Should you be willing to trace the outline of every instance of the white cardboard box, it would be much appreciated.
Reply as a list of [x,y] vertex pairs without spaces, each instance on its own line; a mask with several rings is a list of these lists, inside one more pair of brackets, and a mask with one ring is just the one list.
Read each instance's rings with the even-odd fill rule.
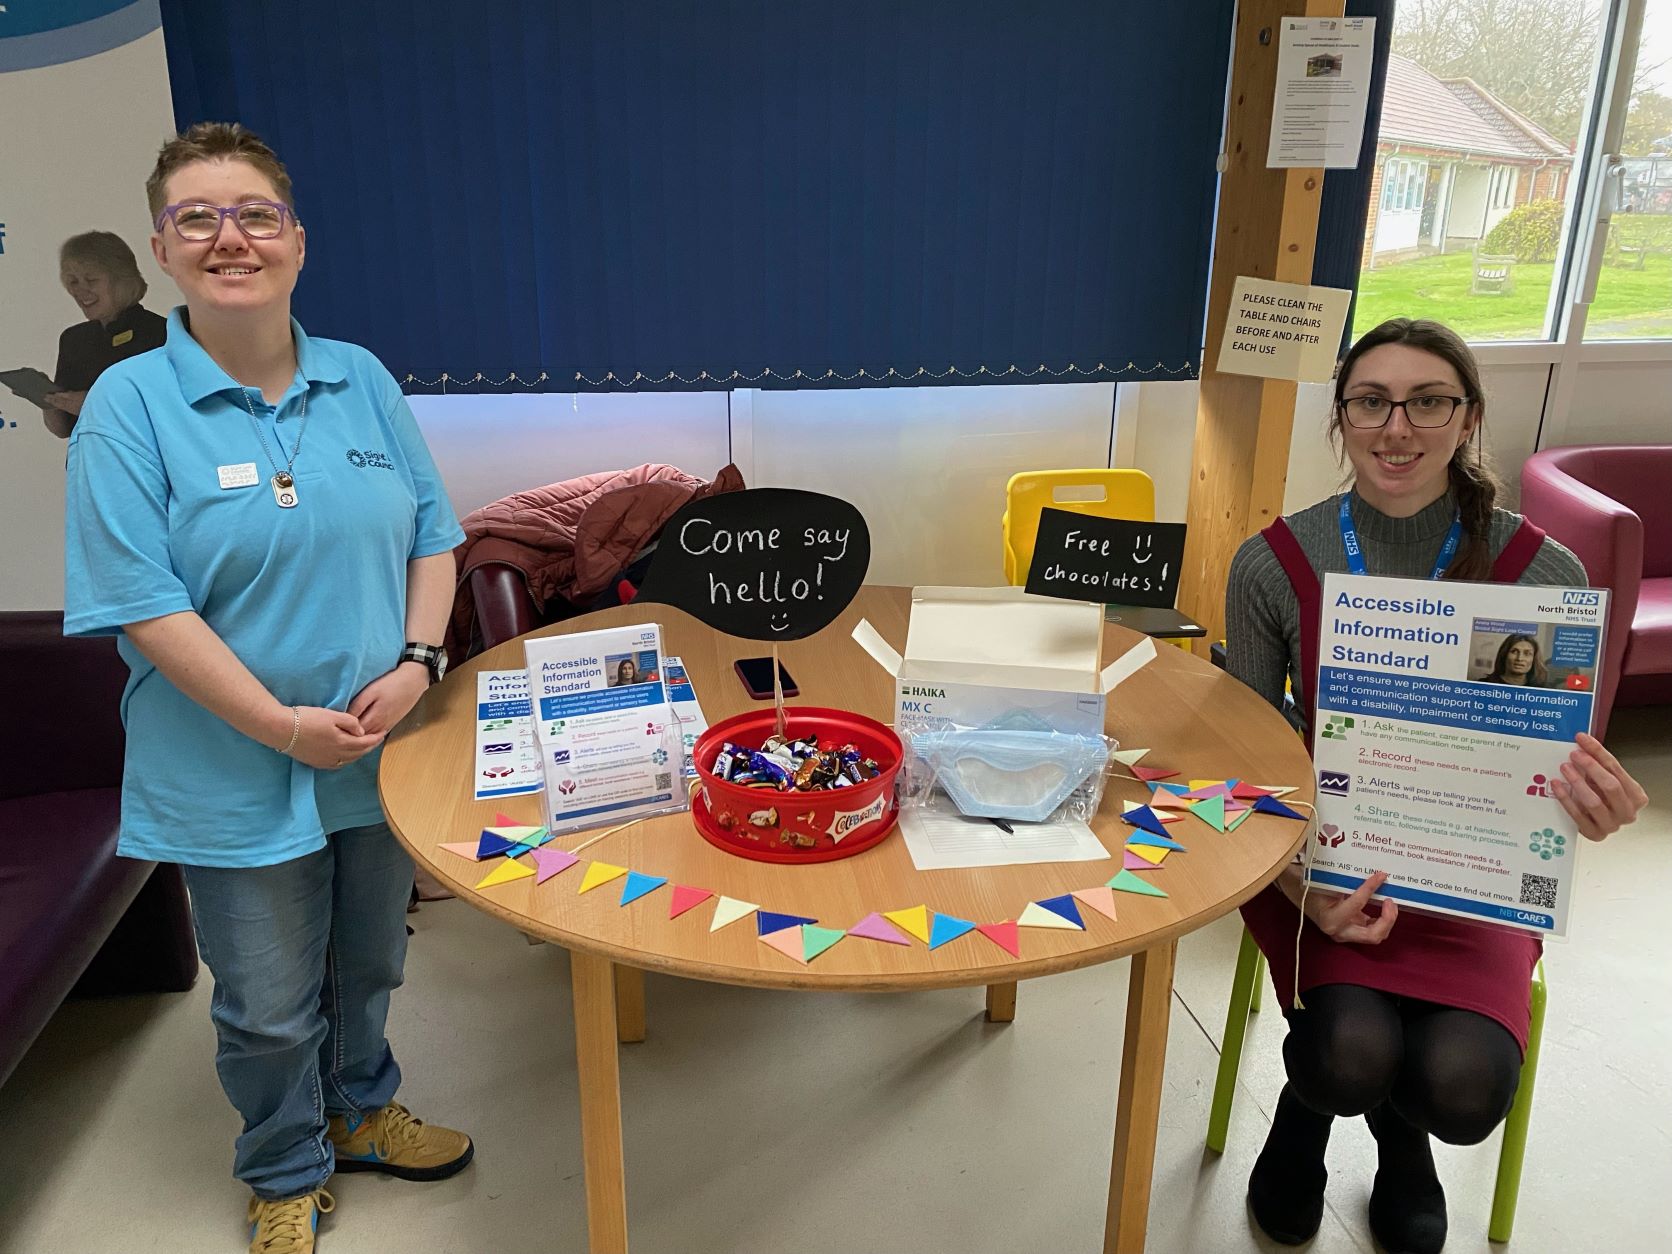
[[852,636],[896,681],[895,730],[904,738],[915,732],[957,726],[978,728],[1022,711],[1036,716],[1059,732],[1089,735],[1103,733],[1107,693],[1155,656],[1154,642],[1146,638],[1108,666],[1101,665],[1104,609],[1098,604],[1029,595],[1019,588],[915,587],[904,657],[897,652],[863,619]]

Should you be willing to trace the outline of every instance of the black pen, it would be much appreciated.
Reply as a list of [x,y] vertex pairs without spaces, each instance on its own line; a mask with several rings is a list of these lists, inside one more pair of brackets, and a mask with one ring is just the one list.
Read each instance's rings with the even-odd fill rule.
[[1014,830],[1010,823],[1002,819],[991,817],[987,820],[1007,834],[1014,834]]

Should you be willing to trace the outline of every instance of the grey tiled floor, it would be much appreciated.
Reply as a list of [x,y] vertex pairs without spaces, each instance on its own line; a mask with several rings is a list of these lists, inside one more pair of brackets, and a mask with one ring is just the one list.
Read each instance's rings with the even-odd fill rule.
[[[893,1254],[1100,1250],[1126,978],[1121,964],[1024,985],[1014,1025],[986,1026],[978,989],[886,997],[780,994],[649,978],[650,1040],[621,1054],[632,1248],[648,1254]],[[566,958],[452,901],[425,906],[390,1029],[408,1077],[403,1096],[419,1113],[469,1128],[480,1146],[476,1163],[457,1179],[425,1186],[355,1175],[334,1182],[340,1208],[321,1231],[321,1254],[565,1254],[586,1249]],[[1672,955],[1665,902],[1672,889],[1672,750],[1664,711],[1623,711],[1611,739],[1656,799],[1639,824],[1583,856],[1573,939],[1548,946],[1551,1007],[1514,1251],[1534,1254],[1667,1251],[1668,1186],[1672,1184]],[[242,1249],[242,1192],[227,1174],[237,1122],[215,1085],[207,980],[182,996],[68,1004],[0,1093],[0,1254],[228,1254]],[[1150,1231],[1152,1252],[1274,1249],[1250,1233],[1242,1192],[1281,1080],[1279,1015],[1270,1008],[1251,1027],[1228,1153],[1220,1160],[1201,1148],[1239,927],[1231,918],[1185,940],[1180,949]],[[1329,1214],[1313,1249],[1322,1254],[1372,1249],[1362,1218],[1375,1158],[1368,1132],[1358,1122],[1339,1125],[1330,1150]],[[1451,1251],[1483,1250],[1498,1139],[1438,1154],[1453,1212]]]

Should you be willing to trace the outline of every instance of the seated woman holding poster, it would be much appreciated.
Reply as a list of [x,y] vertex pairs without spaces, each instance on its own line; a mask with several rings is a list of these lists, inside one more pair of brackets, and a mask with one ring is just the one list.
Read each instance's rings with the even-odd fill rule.
[[1513,634],[1506,638],[1499,647],[1492,670],[1483,678],[1483,682],[1540,687],[1549,687],[1549,679],[1537,642],[1531,635]]
[[[1529,988],[1541,941],[1526,932],[1401,911],[1393,901],[1369,902],[1387,875],[1379,871],[1348,897],[1304,885],[1298,862],[1243,908],[1244,919],[1267,959],[1290,1026],[1283,1050],[1287,1075],[1267,1142],[1250,1175],[1249,1206],[1261,1228],[1278,1243],[1300,1244],[1317,1232],[1323,1209],[1326,1146],[1333,1117],[1365,1115],[1378,1144],[1379,1164],[1369,1206],[1370,1230],[1391,1254],[1438,1251],[1446,1240],[1446,1203],[1430,1151],[1430,1135],[1455,1145],[1479,1142],[1505,1117],[1513,1100],[1529,1027]],[[1551,585],[1585,585],[1585,572],[1574,555],[1516,515],[1494,507],[1496,486],[1477,449],[1484,408],[1477,364],[1457,334],[1433,322],[1394,319],[1370,331],[1351,348],[1338,371],[1331,434],[1353,469],[1353,489],[1295,514],[1245,542],[1232,563],[1227,594],[1228,666],[1233,674],[1280,707],[1287,678],[1310,729],[1318,637],[1300,623],[1299,596],[1329,572]],[[1550,788],[1585,837],[1599,841],[1632,820],[1647,801],[1643,790],[1597,740],[1583,733]]]

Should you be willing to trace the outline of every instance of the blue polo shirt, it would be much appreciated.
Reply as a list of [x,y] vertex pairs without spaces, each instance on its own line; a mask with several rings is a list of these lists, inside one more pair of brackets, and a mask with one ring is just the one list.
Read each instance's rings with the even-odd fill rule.
[[[317,771],[245,736],[176,689],[122,634],[124,624],[195,610],[281,703],[344,709],[361,688],[396,665],[405,639],[407,561],[453,549],[464,538],[419,429],[394,379],[369,352],[351,344],[310,338],[292,321],[299,375],[275,408],[239,385],[193,340],[177,308],[169,315],[166,345],[108,367],[89,391],[68,448],[65,633],[115,636],[130,673],[121,704],[127,739],[118,852],[136,858],[220,867],[268,866],[318,850],[330,832],[380,821],[376,752],[338,771]],[[269,483],[274,471],[256,428],[281,467],[301,440],[293,471],[298,505],[280,509]]]

